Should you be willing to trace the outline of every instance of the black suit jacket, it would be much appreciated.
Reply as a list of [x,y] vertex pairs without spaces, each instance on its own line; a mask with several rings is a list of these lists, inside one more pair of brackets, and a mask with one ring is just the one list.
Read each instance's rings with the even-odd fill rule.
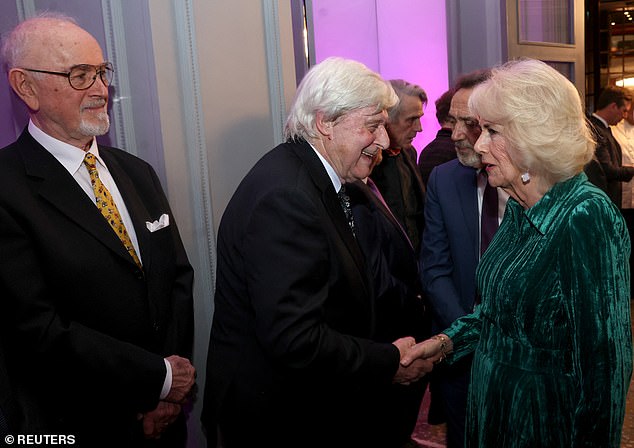
[[425,189],[416,161],[416,152],[414,148],[401,150],[397,156],[389,155],[388,151],[384,150],[382,162],[373,169],[371,177],[378,187],[389,207],[406,231],[412,243],[417,254],[420,248],[420,243],[424,226],[424,211]]
[[[412,245],[398,221],[382,201],[368,185],[361,181],[346,185],[346,190],[350,196],[355,224],[355,234],[368,265],[372,273],[376,295],[376,340],[390,342],[405,336],[413,336],[419,341],[430,337],[430,315],[426,312],[418,269],[418,261]],[[370,446],[395,447],[404,446],[409,440],[417,421],[422,398],[427,382],[422,380],[414,384],[406,386],[395,384],[383,389],[376,388],[372,396],[372,420],[368,418],[366,432],[373,435],[372,439],[375,444]]]
[[333,446],[363,438],[374,387],[389,386],[399,364],[399,351],[391,344],[374,342],[376,315],[373,288],[362,254],[350,229],[332,183],[314,150],[305,142],[291,142],[280,145],[264,156],[242,181],[225,210],[218,233],[218,260],[215,308],[208,358],[203,421],[209,432],[208,441],[213,447],[215,440],[214,431],[219,424],[227,448],[247,446]]
[[376,339],[389,342],[405,336],[414,336],[418,339],[426,338],[430,336],[429,319],[426,313],[419,273],[417,256],[404,230],[392,213],[370,187],[361,181],[346,185],[346,189],[351,199],[356,231],[357,240],[372,273],[376,297],[377,316]]
[[621,208],[622,202],[622,183],[631,180],[634,175],[634,167],[622,167],[622,151],[619,143],[613,136],[610,129],[605,126],[600,120],[591,115],[589,119],[597,143],[595,151],[595,159],[588,164],[585,169],[590,181],[604,190],[617,206]]
[[457,158],[454,141],[451,139],[452,129],[441,128],[437,133],[435,139],[425,146],[421,152],[418,159],[418,165],[423,183],[427,188],[427,183],[432,170],[436,166]]
[[[193,331],[192,292],[193,272],[189,264],[167,201],[154,170],[145,162],[120,150],[100,146],[99,150],[121,193],[134,225],[143,262],[143,272],[137,267],[97,208],[60,163],[25,131],[16,142],[0,151],[0,275],[2,335],[7,351],[7,367],[21,415],[20,428],[22,433],[76,434],[79,446],[126,446],[141,434],[137,414],[155,408],[165,376],[164,356],[175,354],[190,356]],[[156,220],[163,214],[170,215],[170,226],[150,233],[145,224]]]
[[17,429],[17,408],[13,397],[12,388],[8,376],[4,351],[4,345],[0,339],[0,440],[5,440],[6,435],[15,434]]

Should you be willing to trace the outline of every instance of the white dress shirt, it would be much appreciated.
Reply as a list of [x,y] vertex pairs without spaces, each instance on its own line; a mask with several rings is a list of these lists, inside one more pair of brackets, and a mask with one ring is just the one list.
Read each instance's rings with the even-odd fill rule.
[[[616,125],[611,127],[614,138],[619,142],[622,150],[622,166],[634,166],[634,126],[624,119]],[[621,182],[622,194],[622,198],[621,209],[630,209],[634,208],[634,178],[628,182]]]

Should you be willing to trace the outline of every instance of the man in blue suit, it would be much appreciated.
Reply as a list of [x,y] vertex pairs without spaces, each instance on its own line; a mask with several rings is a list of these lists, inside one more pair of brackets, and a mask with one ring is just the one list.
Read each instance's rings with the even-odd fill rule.
[[[432,332],[436,334],[446,328],[456,319],[473,311],[477,302],[475,272],[481,252],[479,227],[486,177],[479,176],[482,166],[480,155],[475,152],[474,146],[481,132],[477,119],[469,112],[468,101],[475,86],[489,78],[489,71],[478,71],[464,76],[457,81],[454,96],[451,101],[450,116],[454,123],[452,137],[458,158],[435,167],[428,180],[425,210],[425,223],[420,258],[423,287],[428,297],[432,312]],[[464,447],[464,429],[467,394],[471,364],[471,356],[450,366],[442,364],[435,368],[432,379],[440,393],[447,422],[447,446],[451,448]],[[499,190],[498,217],[502,216],[507,196]]]

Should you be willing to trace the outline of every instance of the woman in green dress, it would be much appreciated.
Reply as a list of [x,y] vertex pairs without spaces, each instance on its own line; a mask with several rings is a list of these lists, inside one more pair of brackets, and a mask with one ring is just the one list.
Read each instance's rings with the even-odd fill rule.
[[504,220],[479,265],[476,277],[482,302],[473,313],[458,320],[444,332],[415,346],[402,362],[405,366],[416,357],[454,361],[474,351],[467,417],[467,447],[619,447],[627,392],[632,371],[632,348],[629,291],[629,236],[619,211],[601,190],[589,183],[582,167],[592,158],[594,146],[587,127],[578,91],[566,78],[539,60],[512,61],[493,70],[492,78],[474,90],[468,105],[478,117],[483,131],[474,149],[482,155],[490,185],[502,188],[510,194]]

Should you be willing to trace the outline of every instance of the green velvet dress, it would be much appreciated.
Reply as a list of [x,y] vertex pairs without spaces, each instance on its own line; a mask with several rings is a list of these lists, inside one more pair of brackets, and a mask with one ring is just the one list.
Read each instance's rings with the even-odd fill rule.
[[582,174],[557,184],[532,208],[525,210],[514,200],[509,200],[503,222],[478,267],[477,277],[483,303],[473,313],[458,320],[445,332],[454,342],[454,352],[448,361],[454,361],[475,350],[467,413],[467,446],[492,448],[513,447],[619,447],[627,392],[632,371],[632,349],[629,290],[629,266],[630,239],[623,219],[613,203]]

